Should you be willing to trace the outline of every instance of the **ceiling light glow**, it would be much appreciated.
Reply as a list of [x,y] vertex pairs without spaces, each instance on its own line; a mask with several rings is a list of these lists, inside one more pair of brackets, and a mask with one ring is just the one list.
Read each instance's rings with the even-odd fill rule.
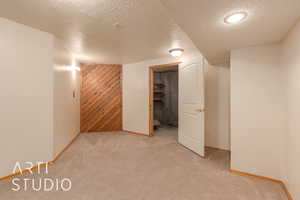
[[174,57],[179,57],[183,54],[184,50],[185,49],[177,48],[176,49],[172,49],[168,52]]
[[247,15],[247,13],[245,12],[236,12],[238,13],[234,13],[226,17],[225,17],[224,21],[226,22],[224,23],[231,24],[235,24],[240,22],[246,19]]

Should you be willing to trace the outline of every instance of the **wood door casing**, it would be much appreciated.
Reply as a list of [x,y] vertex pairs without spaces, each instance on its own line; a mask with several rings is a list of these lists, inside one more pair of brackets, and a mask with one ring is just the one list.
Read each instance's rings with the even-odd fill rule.
[[173,63],[157,65],[149,67],[149,107],[149,136],[153,136],[154,128],[154,111],[153,100],[154,94],[153,96],[154,90],[154,70],[161,69],[163,69],[173,67],[178,67],[181,62],[175,62],[177,63]]
[[81,64],[81,94],[80,101],[81,123],[81,132],[97,132],[114,131],[118,131],[122,130],[122,88],[121,83],[122,65],[93,64]]

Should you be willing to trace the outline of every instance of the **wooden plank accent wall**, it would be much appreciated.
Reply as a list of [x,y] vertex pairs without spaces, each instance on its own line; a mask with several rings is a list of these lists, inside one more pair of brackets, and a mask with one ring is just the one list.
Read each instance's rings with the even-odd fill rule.
[[81,64],[81,104],[80,102],[81,110],[81,132],[94,132],[117,131],[122,130],[122,88],[121,83],[122,65],[91,64]]

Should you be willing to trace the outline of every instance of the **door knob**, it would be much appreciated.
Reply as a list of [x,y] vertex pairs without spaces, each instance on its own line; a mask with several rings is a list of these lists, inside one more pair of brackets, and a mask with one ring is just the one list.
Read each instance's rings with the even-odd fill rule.
[[197,112],[205,112],[207,110],[203,109],[196,109]]

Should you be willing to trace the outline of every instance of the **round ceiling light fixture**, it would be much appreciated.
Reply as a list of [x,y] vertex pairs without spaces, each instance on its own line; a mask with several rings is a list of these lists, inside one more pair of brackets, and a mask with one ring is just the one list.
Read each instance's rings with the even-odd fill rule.
[[183,54],[184,50],[185,49],[179,48],[175,48],[177,49],[173,49],[169,50],[169,53],[174,57],[179,57]]
[[247,15],[247,13],[245,12],[237,12],[232,14],[231,14],[227,16],[224,18],[224,22],[228,24],[236,24],[246,19]]

